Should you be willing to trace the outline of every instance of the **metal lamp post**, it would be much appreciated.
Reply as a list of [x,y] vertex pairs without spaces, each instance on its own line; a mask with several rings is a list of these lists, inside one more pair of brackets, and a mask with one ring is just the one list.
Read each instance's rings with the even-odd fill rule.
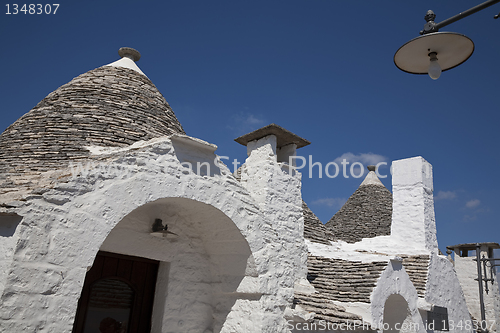
[[[403,71],[413,74],[428,74],[433,80],[438,79],[442,71],[446,71],[459,65],[466,61],[472,54],[474,50],[474,44],[471,39],[462,34],[451,32],[439,32],[439,29],[499,2],[500,0],[489,0],[485,2],[459,14],[438,23],[434,22],[436,16],[433,11],[429,10],[425,17],[426,23],[423,30],[419,32],[422,35],[409,41],[399,48],[394,57],[394,62],[397,67]],[[497,14],[494,18],[498,18]]]

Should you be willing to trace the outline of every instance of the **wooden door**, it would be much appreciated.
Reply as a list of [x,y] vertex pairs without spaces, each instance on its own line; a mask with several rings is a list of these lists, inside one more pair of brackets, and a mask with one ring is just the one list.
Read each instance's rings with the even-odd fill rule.
[[140,333],[151,332],[151,317],[159,262],[143,258],[128,256],[105,252],[99,252],[90,271],[87,273],[79,302],[73,329],[73,333]]

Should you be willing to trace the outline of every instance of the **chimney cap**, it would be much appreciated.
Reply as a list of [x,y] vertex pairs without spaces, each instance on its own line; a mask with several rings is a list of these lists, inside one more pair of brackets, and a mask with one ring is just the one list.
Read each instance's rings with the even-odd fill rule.
[[273,123],[244,135],[239,137],[235,139],[236,142],[246,146],[249,142],[257,140],[270,135],[275,135],[277,139],[277,148],[280,148],[289,144],[295,143],[298,149],[299,148],[309,145],[310,143],[309,141]]

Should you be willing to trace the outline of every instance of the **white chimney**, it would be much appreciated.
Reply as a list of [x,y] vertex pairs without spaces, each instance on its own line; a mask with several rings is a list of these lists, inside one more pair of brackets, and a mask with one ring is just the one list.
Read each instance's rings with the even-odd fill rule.
[[393,192],[393,210],[391,230],[391,236],[408,249],[423,250],[434,252],[438,251],[434,210],[433,193],[432,165],[421,157],[416,157],[392,162],[393,174],[392,178]]

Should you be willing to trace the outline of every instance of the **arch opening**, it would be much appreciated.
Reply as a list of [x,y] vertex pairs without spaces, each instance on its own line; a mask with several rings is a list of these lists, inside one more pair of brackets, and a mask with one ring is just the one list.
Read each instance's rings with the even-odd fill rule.
[[[111,231],[101,246],[100,251],[151,259],[159,262],[152,313],[151,330],[166,332],[188,331],[215,332],[221,329],[236,300],[237,289],[246,275],[257,276],[250,247],[235,223],[222,212],[210,205],[186,198],[164,198],[146,204],[134,210],[124,217]],[[153,232],[153,226],[159,218],[167,228],[164,232]]]
[[384,327],[383,328],[384,333],[392,333],[396,332],[405,333],[416,333],[418,330],[416,325],[413,320],[408,304],[405,298],[398,294],[391,294],[387,299],[385,303],[384,309],[383,320]]

